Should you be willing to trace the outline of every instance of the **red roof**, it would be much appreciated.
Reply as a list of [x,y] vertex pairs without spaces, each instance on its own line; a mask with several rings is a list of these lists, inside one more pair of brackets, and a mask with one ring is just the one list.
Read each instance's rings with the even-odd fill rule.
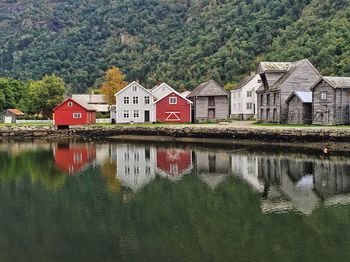
[[6,109],[17,116],[19,116],[26,115],[24,113],[17,109]]

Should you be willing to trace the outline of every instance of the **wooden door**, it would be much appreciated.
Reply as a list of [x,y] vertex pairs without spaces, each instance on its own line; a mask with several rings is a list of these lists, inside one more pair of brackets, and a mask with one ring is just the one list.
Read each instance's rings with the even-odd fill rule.
[[209,109],[208,112],[208,119],[215,119],[215,109]]
[[150,122],[150,112],[151,111],[147,110],[145,111],[144,112],[144,121],[146,122]]

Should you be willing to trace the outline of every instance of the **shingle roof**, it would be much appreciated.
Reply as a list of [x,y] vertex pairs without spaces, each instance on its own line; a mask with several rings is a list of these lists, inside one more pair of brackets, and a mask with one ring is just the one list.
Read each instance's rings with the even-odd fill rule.
[[24,113],[17,109],[6,109],[17,116],[23,116],[24,114]]
[[86,103],[93,104],[106,104],[106,103],[104,95],[100,94],[73,94],[72,97],[73,99],[77,99]]
[[350,77],[331,77],[327,76],[322,78],[335,88],[350,88]]
[[78,104],[86,109],[86,110],[91,111],[97,111],[95,107],[94,106],[89,104],[84,101],[77,99],[71,99],[74,101]]
[[289,69],[292,64],[292,62],[260,62],[258,73],[269,72],[285,72]]
[[236,90],[240,89],[248,83],[253,79],[254,79],[255,76],[248,76],[246,77],[240,82],[239,83],[237,86],[232,89],[232,90]]
[[203,83],[202,83],[191,92],[187,97],[204,96],[208,96],[208,94],[203,94],[202,92],[208,87],[217,87],[217,90],[221,90],[220,91],[214,94],[210,94],[210,95],[215,96],[228,96],[228,93],[218,84],[213,80],[210,80]]

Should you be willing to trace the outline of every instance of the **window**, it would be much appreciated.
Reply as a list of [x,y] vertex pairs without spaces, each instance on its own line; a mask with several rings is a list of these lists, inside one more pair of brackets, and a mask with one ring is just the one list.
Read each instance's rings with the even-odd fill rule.
[[263,106],[263,95],[260,95],[260,105]]
[[170,97],[169,100],[169,104],[177,104],[177,97]]
[[138,97],[133,97],[133,104],[138,104]]
[[151,174],[151,170],[150,166],[146,166],[145,169],[145,174],[148,176],[152,175]]
[[134,158],[135,162],[138,162],[139,160],[139,153],[138,152],[134,152]]
[[134,166],[134,174],[137,175],[139,174],[139,166]]
[[82,114],[80,113],[73,113],[73,118],[76,119],[81,119],[82,118]]
[[323,100],[327,100],[327,93],[328,92],[324,91],[320,93],[321,98],[319,99]]
[[270,94],[267,94],[266,97],[266,105],[270,105]]
[[124,115],[123,113],[124,118],[129,118],[129,111],[128,110],[124,110]]
[[128,176],[130,175],[130,167],[125,167],[125,175]]
[[273,105],[276,105],[277,101],[277,93],[274,93],[273,96]]
[[257,83],[261,83],[263,81],[260,79],[258,79]]
[[133,89],[131,90],[136,92],[137,90],[137,86],[135,85],[131,88]]
[[208,97],[208,105],[211,106],[215,106],[215,97],[211,96],[212,97]]
[[247,97],[252,97],[252,91],[247,91]]
[[134,110],[133,114],[134,116],[134,118],[139,118],[139,111],[138,110]]
[[246,106],[247,106],[247,110],[251,110],[252,108],[252,103],[247,103]]
[[73,106],[73,102],[68,102],[68,107],[72,107]]
[[146,104],[150,104],[150,97],[149,96],[145,96],[144,99],[144,103]]
[[124,97],[124,104],[129,104],[129,97]]

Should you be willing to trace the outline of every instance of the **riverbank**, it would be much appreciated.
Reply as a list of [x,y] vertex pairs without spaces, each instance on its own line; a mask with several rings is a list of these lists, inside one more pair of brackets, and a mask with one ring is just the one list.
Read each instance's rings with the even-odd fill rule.
[[287,128],[241,127],[237,127],[230,125],[214,125],[210,124],[206,125],[201,125],[154,125],[140,126],[136,125],[114,126],[88,126],[67,130],[58,130],[49,126],[0,126],[0,139],[4,140],[41,139],[66,138],[76,138],[96,140],[109,138],[122,139],[126,136],[138,136],[140,140],[148,139],[151,140],[156,140],[160,137],[178,141],[188,142],[196,140],[199,142],[202,140],[206,143],[241,144],[254,144],[288,146],[293,147],[316,148],[318,149],[326,147],[333,151],[350,151],[350,129],[334,128],[329,128],[325,127],[319,128]]

